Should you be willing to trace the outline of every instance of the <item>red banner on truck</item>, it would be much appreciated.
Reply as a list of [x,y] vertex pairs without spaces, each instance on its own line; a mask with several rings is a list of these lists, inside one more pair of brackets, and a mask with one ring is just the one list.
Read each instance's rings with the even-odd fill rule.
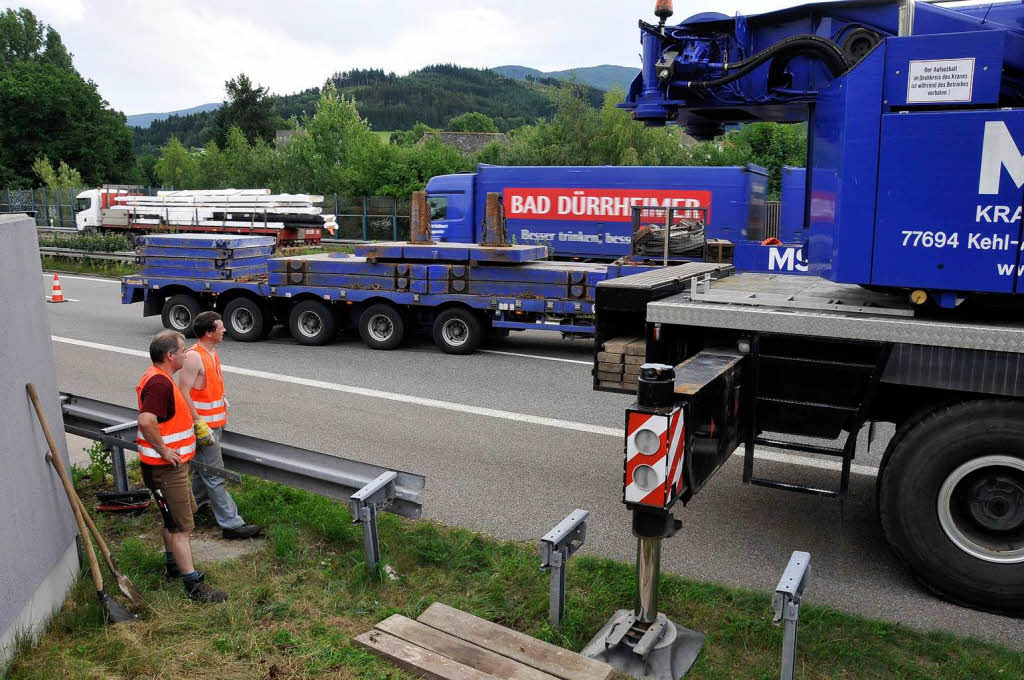
[[[710,219],[711,191],[692,190],[537,188],[506,187],[504,191],[504,205],[507,219],[522,219],[545,220],[630,222],[632,206],[670,207],[695,210],[682,210],[676,214],[676,219]],[[664,212],[644,212],[641,217],[664,220]],[[705,208],[706,213],[695,208]]]

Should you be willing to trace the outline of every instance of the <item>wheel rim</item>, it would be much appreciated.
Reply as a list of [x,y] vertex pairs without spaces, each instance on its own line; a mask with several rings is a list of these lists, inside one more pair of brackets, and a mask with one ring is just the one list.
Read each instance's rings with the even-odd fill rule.
[[468,324],[462,319],[453,318],[448,320],[442,325],[441,332],[443,338],[446,344],[453,347],[459,347],[464,345],[468,342],[470,332]]
[[249,309],[240,308],[233,311],[230,319],[232,327],[238,332],[244,334],[251,331],[255,324],[254,317]]
[[382,342],[388,341],[394,335],[394,325],[391,319],[387,315],[381,314],[376,314],[368,321],[368,333],[375,341]]
[[939,491],[937,508],[939,521],[948,538],[961,550],[977,558],[990,562],[1008,564],[1024,563],[1024,460],[1009,455],[989,455],[972,460],[960,466],[948,476]]
[[311,311],[305,311],[299,315],[297,326],[299,331],[304,337],[310,338],[314,338],[322,332],[323,323],[319,314]]
[[169,312],[169,320],[172,326],[175,330],[182,331],[189,327],[192,319],[191,311],[185,305],[174,305]]

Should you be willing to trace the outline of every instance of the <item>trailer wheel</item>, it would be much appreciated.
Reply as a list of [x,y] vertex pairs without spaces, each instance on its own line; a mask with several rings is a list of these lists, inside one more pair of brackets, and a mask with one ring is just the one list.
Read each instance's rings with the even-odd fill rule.
[[289,316],[289,326],[291,334],[301,345],[323,345],[328,343],[335,337],[337,328],[333,313],[326,305],[316,300],[306,300],[298,303],[293,307]]
[[436,317],[433,326],[433,337],[435,342],[445,353],[465,355],[474,352],[480,344],[482,337],[482,331],[481,324],[477,316],[470,310],[456,307],[445,310]]
[[396,348],[403,340],[405,333],[405,323],[401,315],[395,308],[387,304],[379,303],[370,306],[362,312],[358,323],[360,335],[365,345],[372,349],[389,350]]
[[198,301],[194,296],[186,294],[178,294],[167,298],[163,305],[161,315],[163,326],[168,329],[177,331],[188,337],[194,337],[193,326],[195,318],[200,311],[200,306]]
[[265,338],[267,322],[262,308],[256,301],[246,297],[239,297],[229,302],[225,307],[223,317],[228,335],[235,340],[243,342],[253,342]]
[[1018,402],[982,400],[945,407],[901,429],[890,443],[878,481],[878,508],[883,530],[892,548],[926,586],[943,597],[965,605],[1013,615],[1024,615],[1024,404]]

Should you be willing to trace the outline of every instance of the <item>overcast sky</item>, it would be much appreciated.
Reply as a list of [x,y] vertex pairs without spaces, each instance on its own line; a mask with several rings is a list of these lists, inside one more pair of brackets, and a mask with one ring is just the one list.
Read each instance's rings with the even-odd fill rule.
[[[640,67],[638,19],[653,20],[654,0],[500,0],[457,1],[453,0],[336,0],[332,2],[250,0],[246,2],[165,0],[158,3],[109,0],[0,0],[0,8],[27,6],[60,33],[81,75],[98,83],[100,93],[115,108],[129,114],[170,111],[223,100],[223,82],[243,71],[276,95],[320,86],[335,71],[372,67],[403,74],[429,64],[446,63],[477,67],[519,64],[544,71],[605,64]],[[677,0],[675,23],[697,12],[712,11],[751,14],[797,4],[791,0]]]

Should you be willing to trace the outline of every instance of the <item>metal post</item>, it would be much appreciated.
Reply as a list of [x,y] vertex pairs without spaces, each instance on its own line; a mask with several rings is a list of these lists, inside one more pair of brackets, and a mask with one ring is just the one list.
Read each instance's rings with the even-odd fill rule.
[[637,604],[635,612],[638,621],[645,623],[652,623],[656,620],[658,612],[658,588],[660,577],[660,558],[661,538],[638,537],[637,546],[637,573],[638,591]]
[[796,651],[797,647],[799,610],[803,593],[809,580],[811,555],[805,552],[794,551],[773,595],[772,604],[774,616],[773,623],[777,624],[782,623],[784,631],[782,656],[780,676],[781,680],[793,680],[795,676]]
[[367,197],[363,195],[362,200],[362,238],[364,241],[368,239],[367,230],[368,226],[367,213]]
[[393,471],[386,471],[360,489],[349,498],[349,509],[354,522],[363,524],[364,544],[364,550],[368,568],[373,569],[380,561],[380,552],[376,518],[378,510],[385,508],[394,501],[396,490],[395,481],[397,477],[397,473]]
[[61,195],[63,191],[58,189],[57,192],[57,202],[58,220],[58,224],[59,228],[64,228],[63,220],[62,199]]
[[586,537],[586,519],[590,516],[588,511],[576,509],[550,531],[542,537],[538,545],[538,551],[541,557],[541,569],[551,571],[550,583],[549,612],[551,625],[556,626],[560,624],[565,608],[565,589],[567,560],[584,544]]
[[666,207],[666,219],[664,237],[664,248],[663,246],[664,259],[663,266],[667,267],[669,258],[669,241],[670,229],[672,221],[672,217],[673,209],[670,207]]
[[124,449],[118,446],[114,446],[107,449],[111,456],[115,486],[116,491],[121,492],[129,492],[129,485],[124,454]]
[[392,214],[393,236],[393,240],[398,241],[397,213],[397,198],[392,197]]
[[364,551],[368,568],[372,569],[376,567],[380,560],[380,553],[377,528],[376,513],[376,505],[370,504],[361,508],[360,513],[360,521],[363,525],[364,545]]

